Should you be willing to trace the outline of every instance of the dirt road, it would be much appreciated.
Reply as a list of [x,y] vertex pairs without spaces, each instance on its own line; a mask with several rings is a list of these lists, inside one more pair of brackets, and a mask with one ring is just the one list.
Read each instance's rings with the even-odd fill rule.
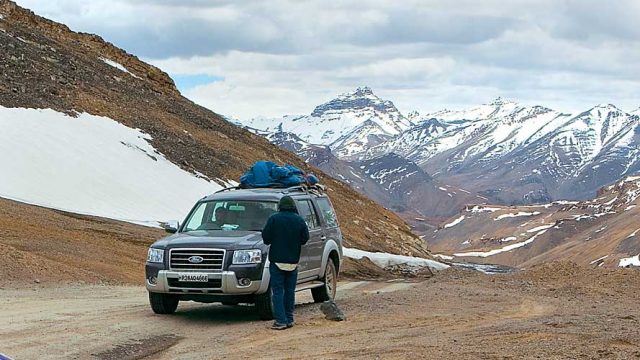
[[0,289],[0,352],[19,359],[131,359],[138,358],[161,359],[317,358],[328,359],[366,358],[501,359],[541,358],[546,359],[640,359],[640,308],[637,295],[640,273],[632,270],[593,270],[564,265],[538,268],[523,273],[491,276],[464,270],[448,270],[421,282],[341,282],[338,302],[348,316],[348,321],[340,323],[326,321],[308,295],[303,293],[298,299],[296,327],[277,333],[268,329],[269,323],[257,320],[250,307],[183,303],[174,316],[159,316],[152,314],[147,305],[145,291],[142,287],[73,285],[60,288],[40,288],[30,285],[24,289]]

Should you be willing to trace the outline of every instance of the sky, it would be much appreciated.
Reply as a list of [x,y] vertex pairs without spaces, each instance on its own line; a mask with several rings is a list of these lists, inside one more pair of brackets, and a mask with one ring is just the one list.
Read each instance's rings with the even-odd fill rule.
[[50,19],[64,23],[73,30],[94,33],[168,72],[186,97],[221,114],[241,119],[259,116],[273,117],[288,114],[309,114],[315,106],[360,86],[370,86],[379,97],[393,101],[404,114],[414,110],[424,113],[445,108],[460,109],[488,102],[499,96],[531,105],[540,104],[565,112],[579,112],[601,103],[612,103],[629,112],[640,107],[640,33],[637,21],[640,9],[639,0],[370,0],[297,1],[217,0],[17,0],[18,4]]

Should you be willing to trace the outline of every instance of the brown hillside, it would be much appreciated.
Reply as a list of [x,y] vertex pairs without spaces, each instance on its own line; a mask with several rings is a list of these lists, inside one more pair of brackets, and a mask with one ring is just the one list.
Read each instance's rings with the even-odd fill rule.
[[[84,112],[96,115],[106,116],[133,128],[138,128],[152,136],[152,145],[172,161],[188,171],[197,171],[213,179],[235,179],[256,160],[265,159],[294,164],[312,172],[320,172],[300,161],[297,157],[226,121],[220,116],[182,97],[167,74],[112,45],[96,35],[77,33],[65,26],[40,17],[8,0],[0,0],[0,13],[4,18],[0,23],[0,107],[50,108],[71,114]],[[345,185],[322,174],[318,174],[330,189],[329,193],[337,209],[345,236],[347,245],[364,249],[426,256],[427,252],[421,240],[409,231],[409,227],[394,214],[355,192]],[[119,70],[105,63],[101,58],[109,59],[125,66],[131,74]]]
[[[581,202],[557,202],[545,205],[512,207],[492,206],[470,206],[444,223],[437,231],[432,233],[428,240],[432,243],[433,251],[449,254],[458,254],[455,260],[490,263],[526,267],[545,262],[560,260],[568,260],[584,265],[617,267],[620,259],[639,255],[640,249],[640,177],[629,177],[615,184],[602,188],[595,199]],[[494,250],[504,249],[515,244],[524,245],[484,257],[468,255],[472,252],[486,252]]]

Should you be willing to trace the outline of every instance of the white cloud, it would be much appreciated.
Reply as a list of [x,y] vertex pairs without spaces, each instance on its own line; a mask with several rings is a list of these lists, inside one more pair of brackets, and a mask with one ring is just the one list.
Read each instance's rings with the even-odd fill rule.
[[614,3],[595,0],[466,0],[348,1],[328,2],[319,0],[301,1],[277,0],[268,1],[192,0],[62,0],[58,1],[18,0],[21,4],[43,15],[70,25],[72,29],[96,33],[173,74],[206,74],[224,80],[187,89],[185,95],[219,113],[238,117],[265,116],[310,112],[315,106],[338,93],[368,84],[380,95],[394,101],[402,111],[427,110],[474,105],[499,95],[529,103],[541,103],[565,111],[582,110],[598,103],[611,102],[630,110],[638,107],[640,88],[640,45],[640,30],[635,24],[635,17],[640,11],[640,2],[633,0],[621,0]]

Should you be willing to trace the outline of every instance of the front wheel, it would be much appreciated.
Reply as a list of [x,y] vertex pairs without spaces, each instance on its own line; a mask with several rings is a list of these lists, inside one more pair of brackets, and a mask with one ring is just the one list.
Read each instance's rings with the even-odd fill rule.
[[256,296],[255,305],[255,309],[257,313],[261,320],[273,320],[272,307],[272,301],[271,290],[270,288],[264,293]]
[[337,286],[337,273],[336,268],[334,262],[330,259],[328,259],[325,271],[325,274],[323,280],[323,286],[311,289],[313,299],[315,303],[318,303],[330,300],[334,300],[335,298]]
[[176,311],[179,301],[176,295],[149,292],[149,301],[152,309],[154,313],[159,314],[172,314]]

